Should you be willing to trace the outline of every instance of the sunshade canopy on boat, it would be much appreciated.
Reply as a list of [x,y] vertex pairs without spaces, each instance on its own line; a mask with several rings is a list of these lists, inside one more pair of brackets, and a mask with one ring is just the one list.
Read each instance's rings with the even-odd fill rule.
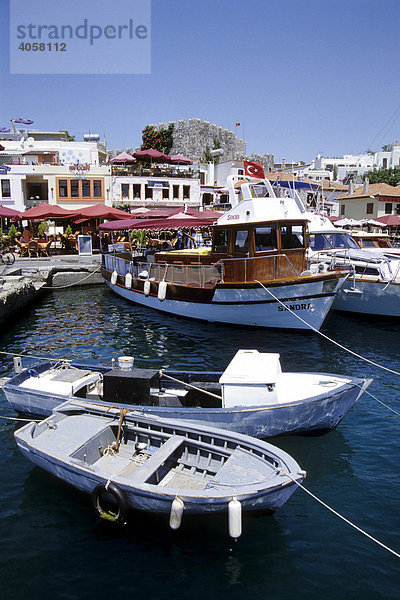
[[1,205],[0,206],[0,218],[9,218],[20,217],[21,213],[15,210],[5,206]]
[[98,204],[73,210],[71,211],[71,215],[76,218],[101,219],[126,219],[130,213],[128,213],[119,209],[107,206],[99,202]]
[[341,217],[336,216],[332,215],[331,215],[327,217],[331,222],[332,223],[334,223],[342,219],[341,218]]
[[135,152],[133,156],[138,160],[141,161],[154,162],[165,163],[170,161],[170,157],[159,151],[155,149],[146,149],[146,150]]
[[119,221],[115,221],[111,223],[105,223],[99,226],[99,229],[103,231],[118,231],[138,229],[174,229],[192,227],[208,227],[211,223],[210,219],[192,218],[175,218],[139,219],[128,219]]
[[384,224],[388,226],[400,226],[400,216],[398,215],[384,215],[384,216],[376,218],[375,221]]
[[110,163],[117,164],[122,163],[120,164],[127,163],[135,163],[137,159],[133,156],[125,152],[123,152],[121,153],[110,160]]
[[334,225],[340,227],[344,227],[348,226],[353,227],[358,226],[362,226],[362,222],[358,220],[350,218],[345,218],[335,221]]
[[315,190],[320,188],[320,184],[314,183],[301,181],[285,180],[276,180],[270,182],[274,187],[277,186],[290,189],[313,189]]
[[47,203],[43,203],[33,207],[21,213],[19,217],[14,217],[14,220],[22,220],[45,219],[52,219],[67,218],[71,216],[71,212],[57,205],[51,205]]

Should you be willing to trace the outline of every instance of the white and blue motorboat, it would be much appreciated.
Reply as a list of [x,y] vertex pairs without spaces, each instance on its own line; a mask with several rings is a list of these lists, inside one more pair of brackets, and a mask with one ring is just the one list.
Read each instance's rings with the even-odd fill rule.
[[3,387],[9,403],[17,412],[45,417],[58,405],[70,399],[83,399],[91,402],[146,411],[150,415],[184,420],[238,432],[260,438],[286,434],[319,434],[334,429],[360,397],[372,381],[368,379],[321,373],[282,372],[279,354],[261,353],[256,350],[239,350],[233,358],[224,372],[194,372],[135,368],[132,357],[120,357],[116,366],[112,367],[76,364],[63,361],[47,361],[22,370],[11,378]]
[[93,505],[100,516],[113,521],[125,522],[130,509],[170,514],[170,526],[177,530],[184,514],[228,513],[229,534],[236,539],[242,531],[241,517],[242,511],[262,511],[271,514],[286,502],[304,479],[305,473],[293,458],[283,451],[265,442],[239,434],[171,419],[163,419],[133,410],[129,411],[75,400],[65,403],[56,409],[51,416],[39,423],[29,423],[15,433],[16,443],[23,454],[36,465],[76,488],[92,495]]

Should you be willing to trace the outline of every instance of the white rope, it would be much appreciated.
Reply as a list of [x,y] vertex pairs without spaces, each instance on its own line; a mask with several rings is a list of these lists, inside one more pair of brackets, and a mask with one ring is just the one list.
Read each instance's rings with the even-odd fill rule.
[[[380,400],[368,391],[366,390],[364,390],[364,394],[365,393],[371,397],[376,401],[392,412],[398,416],[400,416],[400,413],[393,409],[389,406]],[[355,384],[361,389],[362,389],[362,386]]]
[[323,506],[328,510],[352,527],[389,552],[398,558],[400,558],[400,554],[387,546],[358,526],[353,523],[348,519],[342,515],[319,498],[300,483],[294,479],[291,475],[280,469],[281,474],[288,477],[299,487],[308,494],[315,500]]
[[295,317],[306,325],[312,330],[316,333],[333,344],[360,359],[376,367],[396,375],[400,376],[400,372],[390,369],[358,354],[327,336],[303,319],[293,311],[278,298],[258,280],[253,280],[257,283],[266,291],[278,302]]
[[9,417],[0,415],[0,419],[17,421],[28,422],[39,422],[42,420],[38,419],[29,419],[21,418]]

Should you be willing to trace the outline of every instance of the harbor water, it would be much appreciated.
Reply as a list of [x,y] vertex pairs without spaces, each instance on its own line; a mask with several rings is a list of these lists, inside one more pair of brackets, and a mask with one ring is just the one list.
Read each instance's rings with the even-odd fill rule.
[[[224,596],[234,600],[246,598],[297,600],[318,598],[375,600],[400,598],[400,560],[349,526],[300,489],[272,516],[243,516],[243,536],[236,542],[228,538],[227,515],[185,518],[179,531],[170,531],[167,517],[134,513],[127,527],[117,528],[96,518],[89,497],[68,487],[26,461],[16,448],[12,434],[22,423],[0,419],[0,598],[12,600],[54,598],[58,600],[122,598],[213,600]],[[0,351],[39,357],[58,357],[107,364],[121,355],[134,355],[136,366],[147,368],[172,367],[197,370],[223,370],[239,348],[254,348],[264,352],[280,352],[283,370],[328,372],[374,378],[368,392],[400,413],[399,375],[381,370],[340,349],[314,333],[253,330],[188,321],[130,305],[109,293],[105,286],[50,293],[1,333]],[[308,473],[304,485],[329,506],[400,554],[400,476],[399,472],[400,418],[365,393],[336,430],[320,437],[277,437],[271,441],[291,454]],[[359,354],[400,373],[400,323],[364,319],[333,313],[324,325],[323,332]],[[12,357],[0,355],[0,378],[13,374]],[[17,416],[9,407],[1,391],[0,414],[7,417]]]

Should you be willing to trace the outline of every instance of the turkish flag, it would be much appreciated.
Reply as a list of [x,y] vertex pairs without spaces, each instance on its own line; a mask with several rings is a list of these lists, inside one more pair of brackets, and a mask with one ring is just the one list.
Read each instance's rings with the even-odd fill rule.
[[244,171],[245,175],[252,177],[263,179],[265,178],[265,175],[263,167],[259,164],[254,162],[247,161],[243,161],[244,165]]

